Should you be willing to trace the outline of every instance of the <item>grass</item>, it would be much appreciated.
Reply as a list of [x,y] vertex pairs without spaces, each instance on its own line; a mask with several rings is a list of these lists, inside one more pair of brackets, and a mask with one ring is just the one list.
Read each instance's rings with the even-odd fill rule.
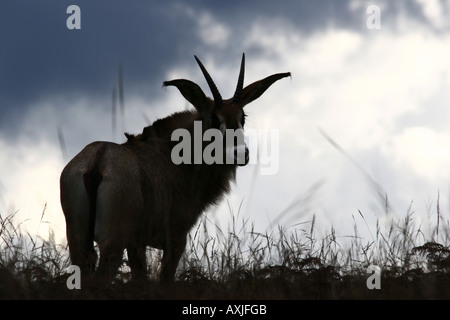
[[[443,219],[438,205],[435,226],[427,228],[432,231],[426,236],[410,207],[404,218],[394,221],[387,227],[381,227],[377,221],[373,234],[362,213],[354,218],[354,234],[340,237],[333,228],[321,235],[316,232],[316,216],[289,229],[278,225],[269,232],[259,233],[248,220],[232,216],[230,228],[225,232],[204,216],[189,236],[186,251],[180,262],[175,283],[165,286],[157,282],[161,252],[152,248],[147,251],[149,261],[148,280],[140,282],[131,281],[126,255],[114,283],[86,285],[80,290],[69,290],[66,286],[70,261],[67,248],[56,243],[51,233],[47,241],[21,230],[21,224],[15,223],[15,213],[0,219],[0,298],[7,299],[446,299],[450,298],[450,225],[448,220]],[[368,290],[366,282],[371,274],[366,272],[369,265],[377,265],[381,270],[381,289]],[[370,239],[361,238],[357,221],[363,222],[371,234]]]

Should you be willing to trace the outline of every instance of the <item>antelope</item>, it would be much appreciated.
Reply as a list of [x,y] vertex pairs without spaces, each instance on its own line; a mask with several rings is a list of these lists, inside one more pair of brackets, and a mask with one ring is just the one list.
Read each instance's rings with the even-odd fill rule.
[[[177,142],[172,139],[173,131],[183,129],[194,135],[194,125],[200,121],[202,133],[209,129],[219,130],[223,133],[225,129],[243,130],[245,119],[243,107],[259,97],[275,82],[290,75],[289,72],[275,74],[244,87],[245,54],[243,54],[236,89],[232,99],[223,100],[214,82],[200,60],[194,56],[213,95],[213,99],[207,97],[199,86],[190,80],[180,79],[163,82],[163,87],[174,86],[195,109],[178,112],[156,121],[137,135],[125,133],[127,141],[122,144],[99,141],[89,144],[68,163],[61,173],[60,182],[60,200],[65,217],[67,238],[72,264],[79,266],[83,275],[112,279],[122,262],[122,254],[126,248],[132,279],[146,278],[147,274],[146,247],[149,246],[163,250],[160,275],[160,282],[173,282],[179,261],[185,248],[187,235],[202,213],[212,206],[217,204],[230,189],[230,183],[234,180],[237,166],[247,164],[249,159],[247,146],[241,149],[241,160],[238,164],[238,145],[234,145],[236,158],[230,163],[208,163],[175,164],[171,157],[171,151]],[[97,255],[93,241],[97,243],[100,255],[97,268]]]

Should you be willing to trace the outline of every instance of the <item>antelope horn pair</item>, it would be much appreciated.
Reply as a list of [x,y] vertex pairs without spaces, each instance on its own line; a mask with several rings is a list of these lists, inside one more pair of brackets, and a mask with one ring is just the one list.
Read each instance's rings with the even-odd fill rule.
[[[204,76],[213,95],[216,109],[217,108],[223,105],[223,100],[214,82],[206,69],[202,63],[197,56],[194,56]],[[242,57],[240,71],[237,86],[233,98],[233,102],[237,104],[240,103],[244,80],[245,64],[245,55],[243,52]]]

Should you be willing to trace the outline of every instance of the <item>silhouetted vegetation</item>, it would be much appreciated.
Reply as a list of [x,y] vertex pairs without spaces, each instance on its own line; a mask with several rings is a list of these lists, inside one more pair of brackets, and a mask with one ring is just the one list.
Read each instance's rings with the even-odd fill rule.
[[[158,284],[160,250],[148,249],[147,254],[149,262],[148,280],[136,282],[131,280],[125,254],[121,268],[113,283],[97,283],[93,281],[84,281],[80,290],[69,290],[66,285],[70,261],[67,248],[56,243],[52,234],[46,241],[21,231],[20,224],[14,223],[14,214],[0,219],[0,298],[5,299],[446,299],[450,298],[450,223],[437,212],[437,225],[432,228],[428,237],[415,222],[415,215],[409,211],[404,218],[393,222],[387,227],[376,226],[370,241],[361,237],[355,221],[353,236],[338,237],[333,228],[322,237],[315,232],[316,217],[287,230],[280,226],[267,233],[258,233],[248,221],[232,220],[232,224],[226,232],[217,227],[205,217],[189,235],[187,248],[178,268],[175,284]],[[381,289],[368,290],[366,282],[371,274],[366,272],[369,265],[377,265],[381,271],[380,279]],[[361,212],[359,217],[365,220]]]

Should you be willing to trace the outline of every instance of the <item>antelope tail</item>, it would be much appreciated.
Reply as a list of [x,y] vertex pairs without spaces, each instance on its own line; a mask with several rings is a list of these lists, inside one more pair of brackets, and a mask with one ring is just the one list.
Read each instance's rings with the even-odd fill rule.
[[[98,188],[102,180],[102,176],[100,172],[99,164],[102,161],[94,161],[93,165],[92,165],[87,172],[83,174],[83,180],[85,188],[89,198],[89,215],[88,234],[89,238],[87,243],[92,244],[94,240],[95,230],[96,213],[97,195]],[[101,158],[104,152],[104,148],[101,149],[97,158],[97,159]]]

